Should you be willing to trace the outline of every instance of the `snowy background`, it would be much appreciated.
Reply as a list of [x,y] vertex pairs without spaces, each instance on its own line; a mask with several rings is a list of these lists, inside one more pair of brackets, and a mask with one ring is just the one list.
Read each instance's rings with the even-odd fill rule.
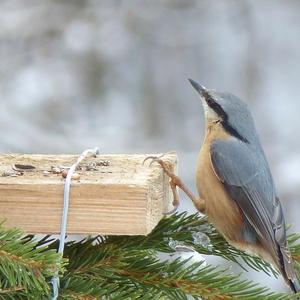
[[[203,113],[200,101],[186,79],[193,78],[207,87],[222,91],[230,91],[247,101],[254,115],[286,214],[287,223],[293,224],[293,230],[300,231],[299,213],[300,203],[300,154],[299,121],[300,99],[299,91],[300,77],[300,2],[295,0],[279,1],[190,0],[128,1],[111,0],[95,1],[43,1],[1,0],[0,5],[0,151],[6,153],[16,152],[39,153],[78,153],[89,147],[99,146],[103,153],[149,153],[176,150],[180,158],[179,173],[195,192],[194,177],[195,162],[203,137]],[[262,283],[272,285],[274,289],[286,289],[281,280],[277,282],[257,273],[247,275]],[[180,209],[193,212],[194,209],[187,199]]]

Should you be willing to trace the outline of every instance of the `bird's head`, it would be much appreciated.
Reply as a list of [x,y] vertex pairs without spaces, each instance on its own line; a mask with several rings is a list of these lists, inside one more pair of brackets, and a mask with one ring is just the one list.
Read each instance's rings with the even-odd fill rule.
[[232,136],[244,142],[248,142],[252,141],[257,138],[257,136],[253,120],[250,112],[246,104],[241,100],[237,97],[229,93],[222,93],[207,89],[196,82],[196,81],[189,79],[191,84],[199,94],[201,98],[205,113],[205,119],[207,127],[216,126],[222,126],[224,130]]

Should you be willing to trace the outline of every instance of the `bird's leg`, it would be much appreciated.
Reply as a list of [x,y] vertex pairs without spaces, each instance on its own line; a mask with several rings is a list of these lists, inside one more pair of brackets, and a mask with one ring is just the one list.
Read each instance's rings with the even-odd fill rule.
[[169,162],[164,161],[158,157],[147,157],[144,161],[144,162],[149,159],[152,159],[150,166],[153,162],[157,162],[161,166],[164,171],[170,178],[170,185],[173,195],[173,203],[174,209],[170,212],[166,214],[170,214],[176,211],[179,205],[179,198],[178,193],[176,188],[178,187],[191,199],[197,210],[204,214],[205,212],[205,200],[200,198],[195,197],[194,195],[179,177],[175,174],[174,173],[171,166]]

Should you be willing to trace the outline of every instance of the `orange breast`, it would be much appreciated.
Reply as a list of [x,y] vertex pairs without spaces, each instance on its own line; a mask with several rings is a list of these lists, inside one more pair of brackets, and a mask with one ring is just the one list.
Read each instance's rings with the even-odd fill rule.
[[196,180],[197,188],[201,198],[205,200],[206,208],[206,214],[211,222],[224,236],[229,241],[239,241],[241,238],[241,232],[243,228],[243,218],[240,210],[233,200],[229,198],[223,185],[218,179],[212,167],[210,156],[210,145],[213,140],[218,139],[225,139],[229,137],[225,131],[220,127],[222,126],[217,124],[208,129],[206,136],[198,158],[196,172]]

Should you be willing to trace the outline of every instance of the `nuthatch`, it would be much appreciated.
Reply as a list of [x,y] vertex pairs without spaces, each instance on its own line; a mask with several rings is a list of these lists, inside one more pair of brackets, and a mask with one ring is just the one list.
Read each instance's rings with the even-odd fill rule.
[[206,214],[210,221],[231,245],[243,251],[259,256],[276,267],[282,274],[286,282],[294,292],[300,292],[300,284],[294,267],[294,263],[288,248],[285,223],[284,217],[280,201],[276,194],[273,179],[250,112],[245,103],[235,96],[228,93],[221,93],[205,88],[194,81],[189,81],[200,95],[205,113],[205,138],[199,154],[196,169],[196,183],[200,198],[196,198],[175,174],[171,174],[162,160],[157,160],[167,172],[171,178],[171,187],[177,186],[184,190],[192,200],[198,210]]

